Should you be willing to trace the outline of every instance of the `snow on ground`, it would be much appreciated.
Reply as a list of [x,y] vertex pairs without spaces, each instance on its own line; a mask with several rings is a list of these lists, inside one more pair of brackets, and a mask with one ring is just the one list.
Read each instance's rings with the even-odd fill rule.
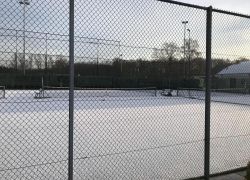
[[[179,179],[203,175],[204,123],[205,104],[203,100],[161,96],[159,91],[157,97],[149,95],[134,96],[120,92],[119,96],[105,97],[78,97],[75,102],[74,145],[74,167],[75,179]],[[6,98],[0,100],[0,137],[1,141],[0,152],[0,179],[55,179],[67,179],[68,135],[68,103],[67,98],[34,99],[35,91],[7,91]],[[232,104],[226,103],[212,102],[211,109],[211,169],[213,173],[245,166],[250,158],[249,148],[250,146],[249,128],[250,106]]]

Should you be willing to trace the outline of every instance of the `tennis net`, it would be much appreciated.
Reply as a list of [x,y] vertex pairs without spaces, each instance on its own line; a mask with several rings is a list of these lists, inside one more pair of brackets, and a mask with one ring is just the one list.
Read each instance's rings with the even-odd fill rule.
[[[211,89],[211,101],[218,102],[228,103],[237,104],[250,105],[250,95],[248,89],[244,88],[230,88],[226,89]],[[205,98],[205,89],[187,89],[182,88],[184,89],[178,89],[176,94],[178,95],[176,96],[193,99],[197,99],[204,100]]]
[[[157,95],[157,90],[155,87],[135,88],[85,88],[75,87],[74,90],[74,97],[77,98],[109,98],[107,97],[114,98],[118,98],[137,97],[153,97]],[[45,86],[37,92],[35,96],[37,98],[51,98],[68,99],[69,95],[69,87],[55,87]]]
[[5,86],[0,86],[0,98],[5,98],[5,92],[6,94],[5,90]]

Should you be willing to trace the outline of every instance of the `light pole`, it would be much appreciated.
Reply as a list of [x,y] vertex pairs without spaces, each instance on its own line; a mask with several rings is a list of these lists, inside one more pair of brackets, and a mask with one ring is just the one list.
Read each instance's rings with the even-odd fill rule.
[[19,3],[19,4],[23,5],[23,73],[24,77],[26,73],[25,67],[26,63],[24,62],[26,61],[25,58],[26,41],[25,37],[26,25],[26,6],[29,5],[30,5],[30,4],[29,0],[20,0]]
[[17,63],[18,55],[18,32],[16,29],[16,46],[15,59],[15,68],[16,72],[18,68],[18,61]]
[[97,67],[96,71],[96,75],[99,76],[99,39],[97,39],[97,62],[96,62],[97,64],[96,69]]
[[123,54],[121,52],[121,41],[117,42],[119,43],[118,53],[118,57],[120,61],[120,67],[121,65],[120,70],[122,75],[123,67],[122,68],[123,64],[122,65],[123,61],[122,63],[123,59],[122,61],[123,56],[122,58]]
[[186,35],[186,26],[188,23],[188,21],[182,21],[182,23],[184,26],[184,38],[183,42],[184,44],[183,48],[184,60],[184,69],[185,79],[186,77],[186,65],[185,61],[186,51],[185,41]]
[[191,44],[190,31],[192,30],[188,29],[186,30],[189,32],[189,36],[188,49],[188,76],[190,80],[190,74],[191,76],[190,71],[190,67],[191,63],[190,65],[191,61],[190,63],[191,59],[191,46],[190,48]]
[[46,47],[45,48],[45,72],[47,75],[48,67],[48,33],[46,33],[46,37],[45,42],[46,46],[45,44]]
[[120,54],[120,58],[119,56],[120,60],[121,66],[121,74],[122,76],[123,68],[123,56],[122,58],[123,54]]

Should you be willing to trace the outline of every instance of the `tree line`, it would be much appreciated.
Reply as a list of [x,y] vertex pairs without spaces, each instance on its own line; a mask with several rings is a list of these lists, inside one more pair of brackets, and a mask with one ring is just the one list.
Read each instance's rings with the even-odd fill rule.
[[[102,61],[97,64],[96,58],[87,59],[87,58],[76,57],[75,65],[76,73],[80,75],[103,76],[129,76],[150,77],[154,78],[155,77],[184,78],[191,78],[195,76],[201,76],[205,75],[205,59],[201,56],[202,54],[199,50],[199,44],[197,40],[189,39],[185,39],[185,46],[180,47],[174,42],[164,43],[160,49],[153,49],[152,57],[150,61],[142,58],[132,59],[114,58],[104,62]],[[0,66],[2,70],[1,72],[6,72],[15,70],[21,72],[24,68],[30,72],[41,72],[42,70],[46,70],[52,73],[58,73],[67,74],[69,65],[68,62],[68,57],[63,55],[55,55],[35,54],[29,53],[25,55],[25,61],[22,53],[13,53],[13,56],[8,66],[4,65]],[[248,59],[240,58],[233,61],[228,59],[218,58],[212,60],[212,73],[213,75],[217,73],[228,66],[242,61],[246,61]]]
[[[115,77],[135,79],[149,79],[151,82],[165,80],[170,81],[191,80],[200,77],[205,76],[205,67],[206,61],[202,56],[202,54],[199,50],[199,45],[197,40],[190,39],[185,41],[185,46],[179,47],[175,42],[164,43],[161,48],[153,50],[152,59],[148,60],[142,58],[134,59],[114,58],[104,62],[102,61],[98,63],[95,58],[89,59],[78,57],[76,57],[77,61],[75,63],[75,77],[83,77],[87,76],[98,77]],[[27,75],[41,74],[42,75],[65,75],[69,74],[69,63],[67,56],[59,55],[29,54],[27,54],[24,62],[23,54],[17,54],[15,52],[8,66],[4,65],[0,66],[1,72],[6,74],[13,73],[18,73],[21,75],[24,68],[26,69]],[[248,59],[240,58],[233,61],[228,59],[218,58],[216,59],[212,59],[212,75],[214,75],[223,69],[233,64],[243,61],[247,61]]]

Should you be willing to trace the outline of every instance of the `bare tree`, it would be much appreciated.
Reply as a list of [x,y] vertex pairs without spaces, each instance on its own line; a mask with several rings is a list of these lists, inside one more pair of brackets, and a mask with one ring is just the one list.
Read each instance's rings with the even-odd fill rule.
[[16,69],[17,71],[18,67],[18,54],[17,53],[13,53],[13,55],[10,61],[10,64],[7,66],[10,68]]
[[32,69],[33,67],[34,54],[28,54],[28,58],[26,66],[26,69]]
[[170,59],[177,58],[179,56],[180,50],[179,46],[175,43],[173,42],[169,42],[171,43],[165,43],[161,46],[163,47],[159,49],[154,49],[153,56],[154,59],[164,59],[168,60]]
[[[197,40],[192,39],[188,40],[190,39],[186,39],[185,42],[185,49],[186,55],[185,53],[186,57],[184,58],[191,58],[191,59],[200,57],[201,53],[199,50],[199,44]],[[184,47],[182,45],[181,49],[182,47],[182,52],[184,51]]]
[[58,55],[54,64],[53,65],[54,68],[62,69],[67,67],[68,66],[68,62],[67,58],[62,55]]
[[47,59],[48,59],[47,65],[48,69],[52,68],[54,63],[53,56],[49,55],[47,55]]
[[36,68],[38,69],[42,69],[43,59],[41,54],[36,54],[35,56],[35,60]]

